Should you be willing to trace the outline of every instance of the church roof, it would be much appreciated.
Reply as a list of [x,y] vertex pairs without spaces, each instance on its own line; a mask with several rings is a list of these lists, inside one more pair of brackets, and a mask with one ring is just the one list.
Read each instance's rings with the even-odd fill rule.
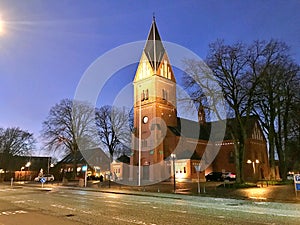
[[[239,133],[235,118],[231,118],[224,120],[209,122],[204,123],[206,124],[199,124],[198,122],[178,117],[177,127],[167,127],[177,136],[182,136],[195,139],[202,140],[222,141],[227,140],[232,140],[232,134],[231,136],[232,130]],[[251,137],[255,123],[258,122],[258,118],[255,116],[251,116],[248,118],[242,116],[242,121],[247,119],[246,128],[247,137]],[[225,134],[222,133],[222,128],[225,124]],[[214,129],[214,133],[211,134],[211,129]]]
[[156,72],[162,59],[165,52],[165,50],[160,37],[155,20],[155,18],[154,17],[152,23],[148,36],[147,41],[144,48],[144,52],[146,55],[150,64],[154,71],[155,72]]
[[[99,166],[105,168],[109,168],[110,161],[109,157],[105,154],[103,150],[99,148],[92,148],[94,149],[90,149],[79,151],[76,154],[76,162],[78,165],[81,164],[89,164],[89,166]],[[62,159],[58,164],[60,165],[65,164],[73,164],[74,160],[74,155],[70,153]]]

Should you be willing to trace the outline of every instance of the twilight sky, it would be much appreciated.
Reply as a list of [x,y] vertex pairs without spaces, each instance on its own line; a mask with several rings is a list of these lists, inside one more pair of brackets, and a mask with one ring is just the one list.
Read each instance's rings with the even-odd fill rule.
[[[155,13],[157,25],[162,39],[185,47],[191,50],[204,59],[208,49],[208,44],[219,38],[224,39],[228,44],[239,40],[249,43],[255,40],[269,40],[273,38],[286,42],[290,47],[296,62],[300,64],[300,1],[296,0],[283,1],[275,0],[228,1],[222,0],[198,1],[155,1],[139,1],[55,0],[51,1],[33,0],[20,1],[16,0],[0,0],[0,55],[0,127],[11,127],[16,126],[34,133],[37,138],[51,107],[62,99],[67,98],[73,99],[76,88],[86,69],[100,56],[106,52],[123,44],[146,39],[152,20],[153,11]],[[134,74],[134,66],[123,70],[121,75],[106,87],[99,98],[99,104],[107,104],[112,91],[118,91],[118,86],[130,83]]]

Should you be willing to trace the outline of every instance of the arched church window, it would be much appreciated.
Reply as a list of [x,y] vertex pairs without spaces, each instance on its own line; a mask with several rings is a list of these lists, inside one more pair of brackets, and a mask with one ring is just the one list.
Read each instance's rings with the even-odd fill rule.
[[145,96],[145,100],[148,100],[149,98],[149,92],[147,88]]
[[145,93],[143,89],[141,96],[141,101],[144,101],[145,99]]
[[158,129],[156,130],[161,130],[161,128],[160,124],[152,124],[151,126],[151,130],[153,130]]
[[163,100],[167,100],[168,95],[167,97],[167,91],[164,89],[162,89],[162,98]]

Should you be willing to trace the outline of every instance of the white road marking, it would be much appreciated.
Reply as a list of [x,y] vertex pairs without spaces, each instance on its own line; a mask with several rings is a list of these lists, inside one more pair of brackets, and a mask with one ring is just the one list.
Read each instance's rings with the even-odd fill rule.
[[25,204],[26,202],[29,203],[39,203],[39,201],[35,200],[27,199],[29,200],[23,200],[11,201],[11,203],[18,204]]
[[183,213],[187,213],[187,211],[179,210],[168,210],[172,212]]
[[25,214],[29,212],[22,210],[17,210],[15,211],[4,211],[0,212],[0,216],[5,215],[6,216],[18,214]]

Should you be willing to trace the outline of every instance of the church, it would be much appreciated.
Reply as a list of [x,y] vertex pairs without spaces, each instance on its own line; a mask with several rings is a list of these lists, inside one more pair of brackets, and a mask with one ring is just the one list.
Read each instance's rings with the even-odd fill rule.
[[[199,175],[202,180],[207,173],[214,171],[225,172],[229,171],[235,173],[235,164],[234,143],[229,133],[229,125],[234,128],[234,120],[230,119],[226,120],[226,129],[224,137],[211,139],[210,133],[212,125],[218,125],[225,121],[221,121],[207,122],[205,116],[205,111],[202,106],[198,110],[198,121],[193,121],[186,119],[177,117],[176,81],[170,60],[162,42],[154,17],[149,32],[138,66],[133,83],[134,91],[134,124],[132,143],[132,152],[128,174],[128,178],[122,177],[140,185],[156,183],[160,181],[166,180],[175,175],[177,181],[190,181],[197,180]],[[267,179],[269,175],[269,167],[266,140],[256,117],[251,117],[247,129],[247,133],[246,150],[243,162],[244,174],[242,175],[246,181],[256,181],[262,179]]]

